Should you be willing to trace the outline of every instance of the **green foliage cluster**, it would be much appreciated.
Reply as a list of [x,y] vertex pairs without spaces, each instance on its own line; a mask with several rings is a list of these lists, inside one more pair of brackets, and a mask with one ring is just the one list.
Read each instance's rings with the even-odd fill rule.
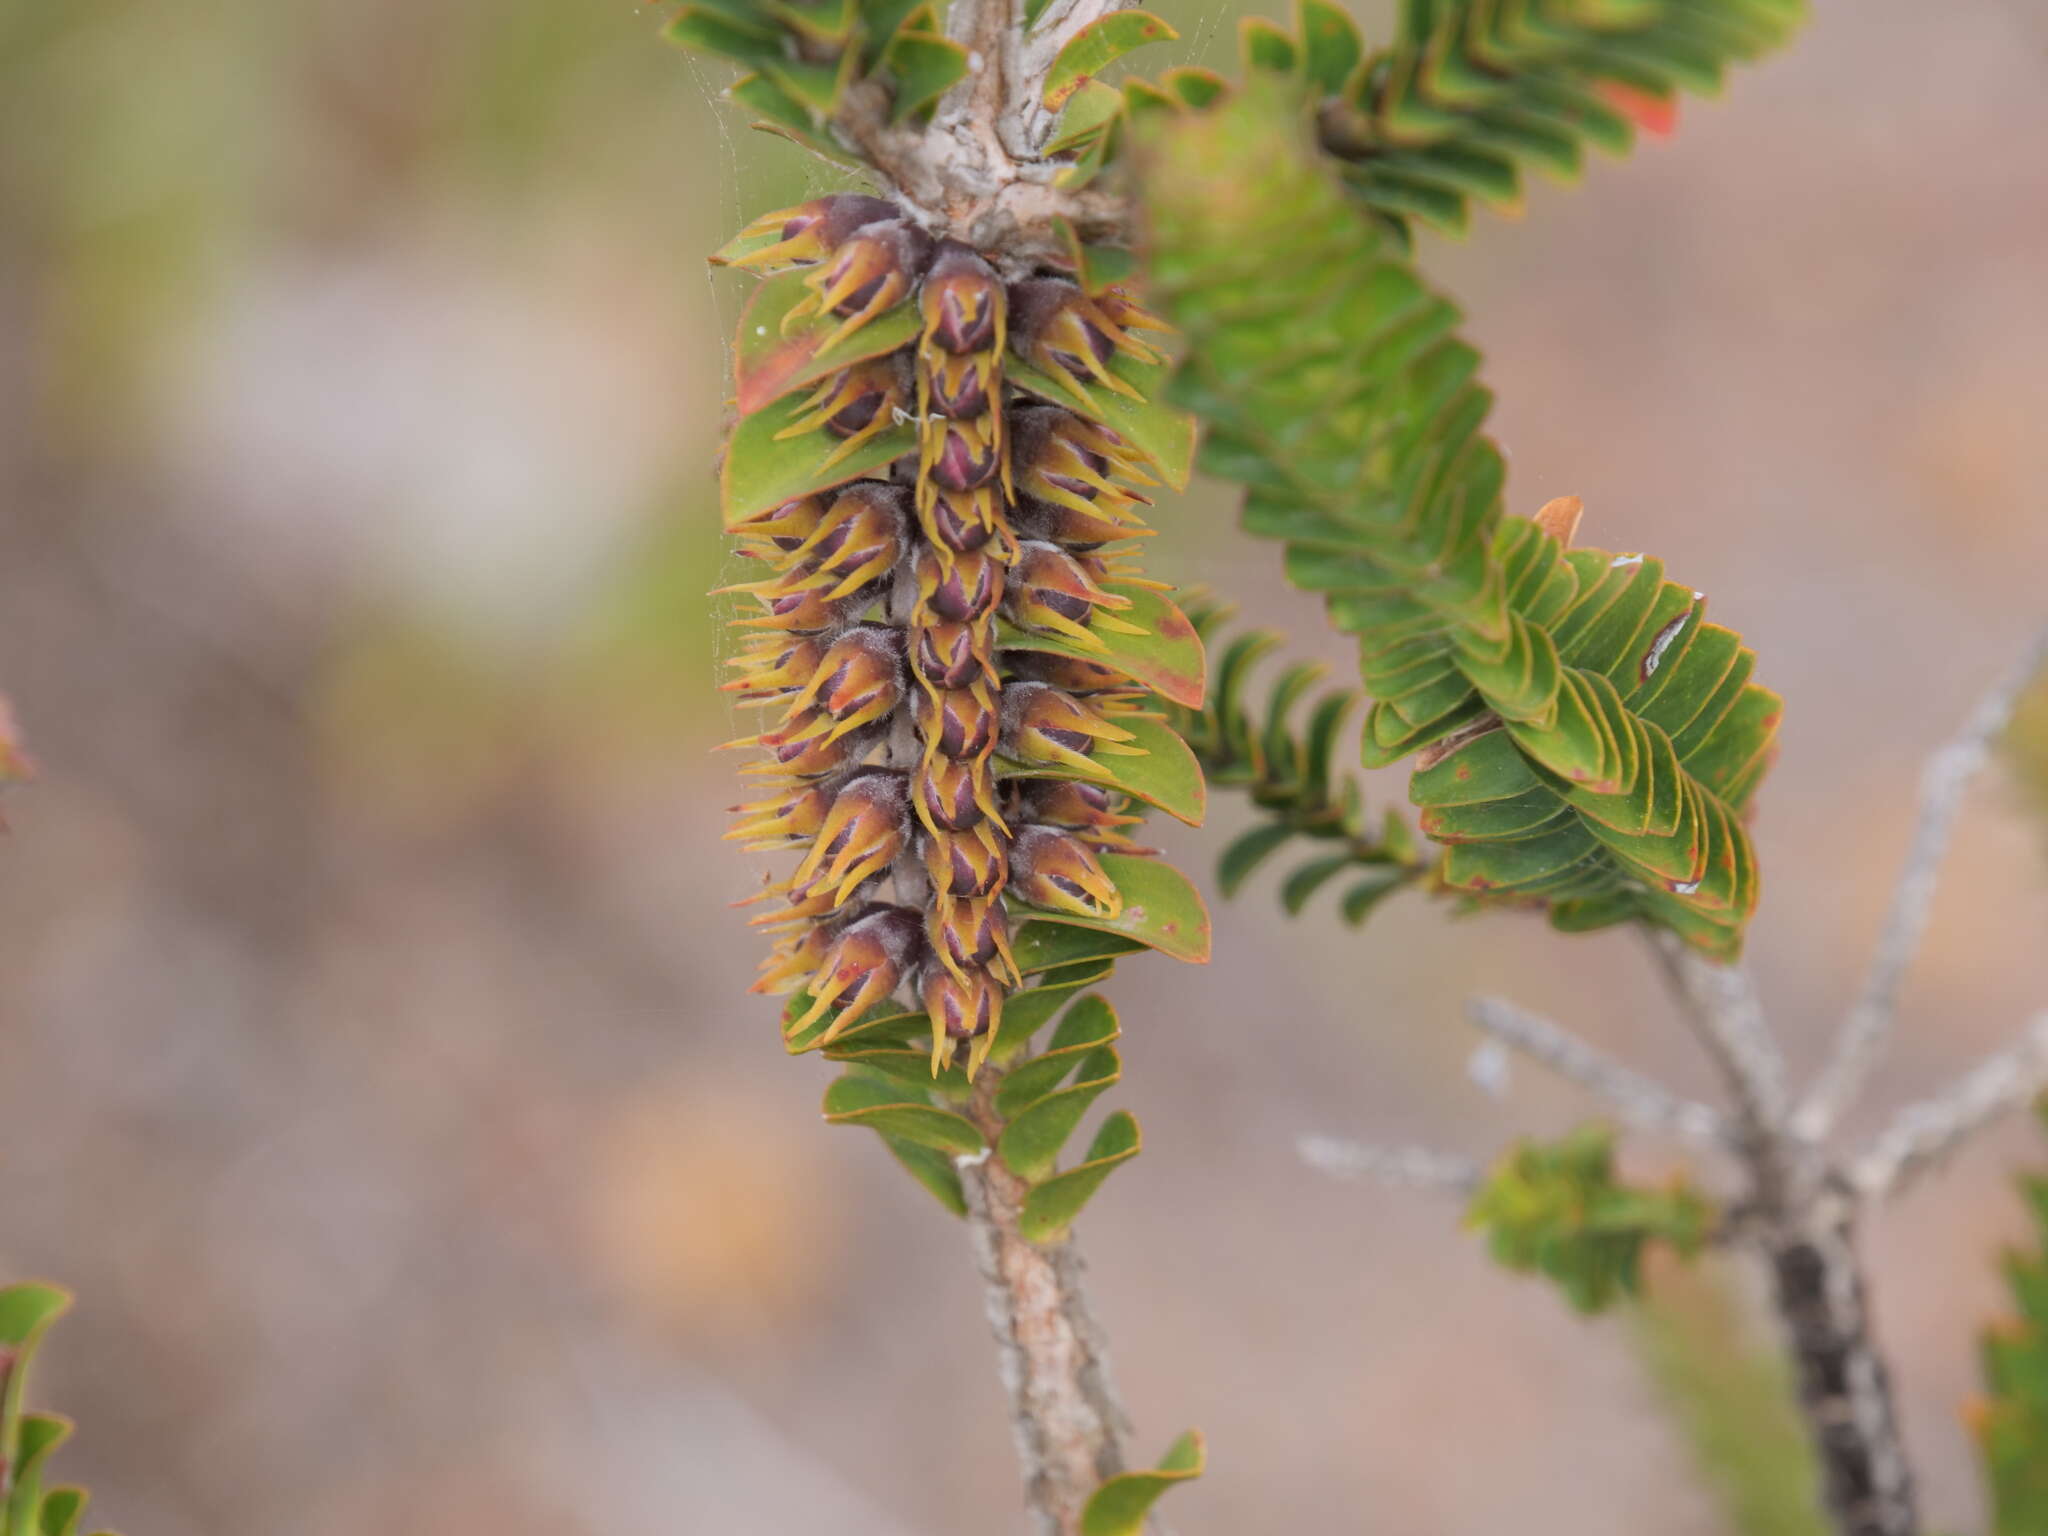
[[1511,1150],[1491,1172],[1471,1202],[1467,1221],[1485,1234],[1492,1256],[1507,1269],[1543,1274],[1557,1284],[1578,1311],[1593,1315],[1641,1292],[1643,1257],[1652,1242],[1661,1242],[1687,1258],[1698,1252],[1710,1230],[1714,1212],[1704,1197],[1680,1180],[1660,1190],[1630,1185],[1617,1179],[1612,1132],[1602,1125],[1586,1125],[1554,1143],[1523,1142]]
[[[2048,1176],[2026,1179],[2022,1190],[2039,1235],[2029,1248],[2008,1252],[2002,1265],[2015,1307],[2014,1317],[1985,1334],[1980,1351],[1987,1394],[1975,1420],[1992,1493],[1997,1536],[2035,1536],[2048,1529]],[[2048,1102],[2037,1111],[2048,1126]]]
[[1201,709],[1175,709],[1169,719],[1196,756],[1210,785],[1241,788],[1263,815],[1258,823],[1228,844],[1219,857],[1219,882],[1226,895],[1234,895],[1255,872],[1295,841],[1305,842],[1312,855],[1289,873],[1280,886],[1281,903],[1290,916],[1299,914],[1319,890],[1341,881],[1348,883],[1338,907],[1344,922],[1358,926],[1388,895],[1426,879],[1430,869],[1405,821],[1391,807],[1376,817],[1368,812],[1361,785],[1344,766],[1353,745],[1345,727],[1362,702],[1355,689],[1327,689],[1308,706],[1304,720],[1295,717],[1327,670],[1315,663],[1297,663],[1282,670],[1255,709],[1245,699],[1254,669],[1283,643],[1273,631],[1240,632],[1218,651],[1215,646],[1230,610],[1223,605],[1198,598],[1187,603],[1188,615],[1212,653],[1208,694]]
[[1479,355],[1451,334],[1458,311],[1425,287],[1381,222],[1353,204],[1316,154],[1305,128],[1305,47],[1279,57],[1269,34],[1255,33],[1249,86],[1202,111],[1151,111],[1140,118],[1156,297],[1187,338],[1175,396],[1208,422],[1202,466],[1248,487],[1245,527],[1285,543],[1288,579],[1325,597],[1333,623],[1357,636],[1368,694],[1364,755],[1368,766],[1417,757],[1411,788],[1425,832],[1448,849],[1441,872],[1447,886],[1489,900],[1541,904],[1568,931],[1645,918],[1717,957],[1733,957],[1758,897],[1757,868],[1742,814],[1771,757],[1780,701],[1750,681],[1755,659],[1732,632],[1706,621],[1704,596],[1668,579],[1655,558],[1567,547],[1575,513],[1533,521],[1503,516],[1504,459],[1481,430],[1492,401],[1475,379]]
[[1300,58],[1319,99],[1317,126],[1321,146],[1342,161],[1344,179],[1360,199],[1397,232],[1414,220],[1455,235],[1467,231],[1472,201],[1506,209],[1521,203],[1525,169],[1571,183],[1580,177],[1588,146],[1619,155],[1630,149],[1637,127],[1667,122],[1678,92],[1716,93],[1732,64],[1753,59],[1784,42],[1805,18],[1805,0],[1403,0],[1396,39],[1384,49],[1368,52],[1346,12],[1324,0],[1303,0],[1299,40],[1255,22],[1250,45],[1260,62]]
[[47,1487],[44,1476],[49,1459],[72,1433],[72,1422],[58,1416],[25,1411],[23,1406],[28,1372],[34,1353],[47,1331],[72,1303],[68,1294],[52,1286],[30,1283],[0,1288],[0,1536],[78,1536],[88,1499],[85,1489],[69,1486]]

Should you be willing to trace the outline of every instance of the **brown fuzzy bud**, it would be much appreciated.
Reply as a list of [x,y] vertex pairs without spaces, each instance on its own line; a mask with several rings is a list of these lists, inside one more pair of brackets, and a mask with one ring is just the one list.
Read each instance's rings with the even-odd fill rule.
[[1088,846],[1076,836],[1042,825],[1021,828],[1010,847],[1010,891],[1025,901],[1044,908],[1094,918],[1113,918],[1122,910],[1122,897]]
[[808,280],[811,296],[790,310],[784,321],[785,330],[821,311],[842,316],[843,324],[824,341],[825,346],[835,345],[906,298],[930,259],[932,238],[915,224],[902,220],[868,224],[836,248],[828,260]]
[[1070,831],[1093,848],[1129,853],[1144,851],[1121,832],[1122,828],[1139,824],[1143,818],[1122,812],[1125,797],[1100,785],[1081,781],[1037,780],[1025,782],[1018,796],[1018,819]]
[[838,789],[808,853],[795,872],[794,883],[798,889],[833,888],[842,903],[863,883],[888,868],[902,849],[909,829],[907,788],[902,774],[873,768],[851,778]]
[[760,975],[750,990],[756,993],[779,994],[795,990],[817,971],[835,938],[835,931],[826,925],[807,922],[780,940],[759,967]]
[[901,218],[901,209],[887,200],[855,194],[835,194],[764,215],[747,226],[746,235],[778,234],[777,241],[732,262],[734,266],[769,273],[817,263],[865,225]]
[[918,623],[913,625],[911,659],[915,674],[927,687],[944,691],[965,688],[982,678],[993,682],[997,675],[985,646],[989,638],[986,628],[965,622],[942,621],[934,623]]
[[1001,747],[1007,755],[1027,764],[1068,766],[1086,770],[1090,762],[1089,753],[1098,749],[1114,752],[1133,739],[1131,733],[1066,693],[1040,682],[1017,682],[1003,689]]
[[943,357],[927,369],[924,382],[924,415],[933,413],[956,420],[978,417],[988,413],[997,376],[993,358],[983,355],[964,357]]
[[741,772],[774,774],[795,778],[816,778],[860,765],[886,734],[886,721],[835,736],[829,735],[829,728],[813,729],[819,717],[813,712],[790,724],[786,730],[766,734],[733,745],[755,744],[770,749],[770,762],[747,765]]
[[985,817],[997,815],[993,779],[985,760],[966,758],[949,759],[935,754],[915,775],[914,798],[921,822],[933,832],[961,832],[971,829]]
[[913,968],[922,945],[922,924],[917,913],[899,906],[878,906],[858,916],[839,931],[810,982],[812,1006],[789,1026],[793,1031],[809,1027],[829,1009],[837,1005],[841,1010],[825,1038],[829,1040],[894,993]]
[[955,355],[1000,350],[1004,340],[1005,292],[993,266],[967,246],[948,240],[940,244],[919,295],[924,339]]
[[1087,398],[1089,381],[1134,399],[1140,398],[1137,390],[1109,370],[1109,362],[1119,351],[1141,361],[1157,361],[1157,355],[1135,338],[1076,284],[1059,278],[1036,278],[1015,285],[1010,289],[1012,345],[1025,359]]
[[750,851],[767,851],[809,844],[822,828],[833,801],[832,791],[823,784],[809,783],[768,798],[734,807],[733,811],[748,818],[727,831],[725,839],[745,842]]
[[913,695],[912,714],[920,739],[925,743],[927,760],[934,756],[956,759],[983,759],[995,748],[1000,728],[1000,709],[987,684],[978,682],[966,689],[938,692],[921,690]]
[[1131,600],[1102,588],[1079,560],[1053,544],[1028,540],[1019,545],[1016,563],[1007,576],[1004,612],[1022,628],[1061,635],[1094,649],[1104,649],[1104,642],[1090,631],[1090,624],[1099,618],[1101,610],[1129,607]]
[[791,637],[771,634],[758,637],[767,644],[755,644],[742,654],[728,660],[727,665],[739,670],[740,675],[721,685],[721,690],[738,694],[745,702],[757,702],[795,694],[814,678],[827,649],[817,637],[806,635]]
[[1006,876],[1006,841],[993,822],[983,821],[969,832],[928,834],[924,840],[924,864],[934,892],[943,905],[991,898],[1003,888]]
[[799,573],[775,581],[736,589],[752,592],[768,611],[761,616],[734,621],[739,628],[773,630],[795,635],[813,635],[841,628],[851,613],[868,600],[858,593],[847,599],[835,601],[828,598],[823,588],[806,584]]
[[886,576],[902,556],[909,532],[908,502],[902,488],[876,481],[860,481],[836,497],[811,535],[794,553],[811,564],[806,581],[823,590],[828,602],[846,598]]
[[934,910],[927,916],[927,942],[934,960],[963,979],[971,970],[987,969],[1014,982],[1018,979],[1009,943],[1009,920],[1000,898],[982,901],[957,903],[947,910]]
[[1079,697],[1105,693],[1138,696],[1144,692],[1121,671],[1101,663],[1045,652],[1010,651],[1004,654],[1004,664],[1011,676],[1018,680],[1044,682]]
[[1118,482],[1122,479],[1147,486],[1158,483],[1141,469],[1118,433],[1054,406],[1027,407],[1012,413],[1012,457],[1020,493],[1099,520],[1136,523],[1126,509],[1145,500]]
[[931,483],[940,491],[963,492],[991,484],[1001,467],[1000,436],[1001,417],[993,414],[948,423],[941,429],[927,431],[922,461]]
[[778,560],[793,553],[815,529],[824,512],[825,499],[817,496],[807,496],[754,512],[732,524],[730,530],[738,542],[742,553],[754,558]]
[[879,624],[861,624],[834,641],[817,666],[809,683],[792,703],[791,717],[815,705],[818,713],[832,723],[824,733],[828,740],[889,716],[905,692],[903,635],[898,631]]
[[944,552],[927,545],[917,551],[914,567],[921,611],[933,619],[967,624],[985,617],[1003,596],[1005,579],[1003,567],[985,551]]
[[911,399],[909,379],[901,358],[891,356],[860,363],[827,378],[805,401],[798,416],[774,436],[778,442],[822,430],[844,441],[820,462],[820,468],[829,467],[857,452],[864,443],[894,427],[898,412],[907,409]]
[[981,549],[1003,532],[1003,509],[998,486],[988,485],[969,492],[934,494],[920,516],[921,524],[928,538],[954,551],[965,553]]

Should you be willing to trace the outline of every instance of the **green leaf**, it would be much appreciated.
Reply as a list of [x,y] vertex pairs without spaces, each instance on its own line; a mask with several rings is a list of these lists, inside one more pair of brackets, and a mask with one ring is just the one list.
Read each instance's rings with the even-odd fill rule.
[[951,1156],[936,1148],[899,1136],[884,1134],[882,1140],[896,1160],[948,1210],[957,1216],[965,1216],[967,1208],[960,1176]]
[[1098,969],[1076,966],[1056,971],[1048,984],[1012,995],[1005,1003],[1003,1015],[991,1053],[991,1060],[1002,1067],[1027,1047],[1033,1035],[1056,1015],[1076,993],[1096,984],[1109,975],[1109,967],[1105,965]]
[[1234,897],[1256,868],[1294,835],[1294,828],[1282,822],[1268,822],[1259,825],[1242,834],[1226,847],[1219,860],[1218,885],[1226,897]]
[[1129,855],[1101,854],[1100,862],[1123,897],[1123,907],[1117,918],[1103,919],[1032,909],[1032,919],[1125,935],[1168,957],[1205,964],[1210,954],[1210,920],[1200,895],[1184,875],[1162,861]]
[[1106,589],[1128,600],[1130,606],[1116,611],[1116,618],[1145,632],[1131,635],[1104,627],[1091,630],[1104,645],[1100,650],[1083,647],[1063,637],[1025,630],[1006,621],[999,622],[997,636],[1000,649],[1023,650],[1073,657],[1111,667],[1168,700],[1189,707],[1200,707],[1206,691],[1206,667],[1202,642],[1185,615],[1169,596],[1148,585],[1111,581]]
[[1081,393],[1013,357],[1005,381],[1051,402],[1082,413],[1110,427],[1144,455],[1171,488],[1185,491],[1194,468],[1195,426],[1192,414],[1160,398],[1169,370],[1168,365],[1144,363],[1117,352],[1106,365],[1111,373],[1140,392],[1141,401],[1102,388]]
[[728,528],[752,513],[883,470],[893,460],[916,447],[909,427],[893,429],[867,441],[857,452],[833,459],[843,444],[824,430],[778,441],[775,435],[801,417],[804,396],[798,393],[740,420],[728,440],[721,476],[721,509]]
[[742,314],[735,339],[734,362],[738,410],[744,415],[754,413],[807,384],[813,384],[854,363],[896,351],[915,339],[918,324],[914,307],[904,303],[865,324],[836,344],[828,344],[844,320],[833,314],[813,316],[785,334],[784,319],[809,294],[805,269],[794,269],[763,278]]
[[1043,151],[1047,157],[1070,153],[1104,133],[1122,113],[1124,100],[1120,91],[1099,81],[1090,81],[1073,94],[1067,103],[1052,137]]
[[1149,1512],[1163,1494],[1178,1484],[1200,1476],[1205,1468],[1205,1446],[1200,1432],[1191,1430],[1174,1442],[1155,1470],[1122,1474],[1105,1481],[1088,1500],[1081,1517],[1081,1536],[1141,1536]]
[[1168,724],[1151,716],[1122,716],[1117,723],[1132,734],[1128,746],[1143,748],[1143,755],[1104,756],[1089,759],[1087,769],[1069,764],[1022,764],[1003,757],[996,760],[1000,777],[1080,780],[1114,787],[1162,810],[1189,825],[1200,826],[1206,811],[1206,787],[1201,767],[1179,734]]
[[38,1518],[37,1536],[76,1536],[87,1499],[85,1491],[75,1487],[65,1487],[52,1490],[45,1496]]
[[1019,1219],[1019,1231],[1028,1241],[1043,1244],[1061,1240],[1086,1204],[1116,1168],[1137,1155],[1143,1146],[1137,1121],[1127,1112],[1119,1111],[1106,1118],[1092,1142],[1084,1162],[1044,1180],[1028,1192]]
[[1282,907],[1291,915],[1298,915],[1317,891],[1337,875],[1354,864],[1353,856],[1346,852],[1317,859],[1299,867],[1283,883],[1281,894]]
[[1012,953],[1021,972],[1028,975],[1113,958],[1138,951],[1144,947],[1136,941],[1058,924],[1030,921],[1021,925],[1012,938]]
[[897,81],[890,120],[898,123],[936,102],[943,93],[967,75],[969,59],[966,47],[950,39],[927,33],[906,31],[898,35],[885,54],[885,63]]
[[1001,1081],[994,1100],[997,1113],[1009,1120],[1052,1092],[1094,1049],[1111,1044],[1121,1033],[1115,1012],[1101,996],[1092,994],[1079,1000],[1067,1011],[1048,1046],[1042,1053],[1011,1068]]
[[835,1080],[827,1089],[823,1112],[828,1123],[862,1125],[907,1142],[954,1155],[968,1155],[980,1151],[987,1145],[980,1131],[962,1115],[911,1099],[899,1085],[852,1073]]
[[1052,1173],[1060,1151],[1093,1101],[1120,1079],[1120,1055],[1112,1048],[1104,1047],[1084,1053],[1074,1083],[1045,1095],[1015,1116],[999,1135],[998,1152],[1006,1166],[1026,1181],[1035,1183]]
[[1075,92],[1121,55],[1149,42],[1174,40],[1179,34],[1163,20],[1144,11],[1128,10],[1101,17],[1081,29],[1064,45],[1047,75],[1042,104],[1049,110],[1058,111]]

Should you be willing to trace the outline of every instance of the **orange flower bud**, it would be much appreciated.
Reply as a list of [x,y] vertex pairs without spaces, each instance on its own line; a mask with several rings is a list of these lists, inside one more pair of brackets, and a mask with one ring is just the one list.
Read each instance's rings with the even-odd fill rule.
[[928,834],[924,840],[924,863],[936,896],[943,905],[984,900],[998,894],[1006,880],[1005,839],[992,822],[984,821],[968,832]]
[[996,699],[986,684],[978,681],[967,689],[941,692],[921,691],[913,696],[913,720],[926,749],[926,761],[935,756],[954,759],[986,757],[995,747],[999,732],[1000,714]]
[[1122,672],[1111,666],[1078,658],[1041,652],[1014,651],[1006,653],[1006,666],[1014,679],[1044,682],[1078,697],[1099,694],[1142,696],[1142,691]]
[[878,767],[861,771],[839,787],[807,854],[795,872],[794,883],[800,889],[832,887],[842,903],[864,882],[889,868],[902,848],[908,831],[908,799],[904,776]]
[[782,578],[775,582],[739,589],[751,591],[768,611],[763,616],[734,621],[739,628],[771,630],[800,635],[815,634],[839,628],[850,614],[871,599],[859,594],[837,601],[829,599],[822,587],[797,585],[792,589]]
[[911,662],[914,673],[928,688],[942,690],[964,689],[982,678],[993,682],[997,676],[987,650],[988,629],[970,623],[945,621],[915,623],[912,632]]
[[1041,825],[1021,828],[1011,845],[1009,889],[1023,900],[1037,906],[1093,918],[1112,919],[1122,910],[1122,897],[1086,843],[1071,834]]
[[868,224],[838,246],[827,261],[808,279],[811,295],[790,310],[784,320],[785,331],[815,314],[828,312],[843,317],[843,322],[822,344],[829,347],[840,342],[906,298],[931,258],[932,238],[920,228],[904,219]]
[[822,924],[808,923],[779,940],[758,968],[760,974],[749,990],[756,993],[775,995],[795,990],[817,971],[832,943],[832,931]]
[[886,721],[837,736],[829,735],[830,722],[814,711],[792,723],[788,729],[737,742],[732,745],[757,745],[770,749],[770,761],[746,765],[742,773],[785,775],[794,778],[815,778],[860,765],[887,732]]
[[1152,485],[1157,481],[1144,473],[1116,433],[1062,409],[1047,406],[1026,408],[1011,413],[1012,458],[1020,494],[1095,521],[1137,525],[1127,509],[1146,500],[1118,481]]
[[1132,740],[1132,734],[1066,693],[1040,682],[1014,682],[1002,691],[1000,748],[1008,755],[1028,764],[1057,764],[1086,770],[1090,764],[1089,754],[1098,748],[1113,753],[1143,751],[1119,746]]
[[1126,798],[1097,784],[1079,781],[1036,780],[1025,783],[1018,797],[1017,815],[1021,820],[1068,830],[1093,849],[1133,854],[1155,851],[1140,847],[1119,829],[1141,823],[1142,817],[1123,813]]
[[989,411],[999,377],[996,361],[990,354],[963,357],[942,357],[929,364],[923,378],[923,405],[921,414],[936,414],[950,419],[959,420],[982,416]]
[[963,492],[985,486],[995,479],[1001,467],[1000,437],[1002,417],[993,414],[948,422],[942,428],[930,423],[921,452],[921,460],[930,484],[942,491]]
[[964,978],[971,969],[987,969],[1014,982],[1018,979],[1009,944],[1009,920],[1000,898],[974,902],[961,902],[928,913],[926,935],[931,954],[943,967]]
[[932,1065],[936,1075],[962,1040],[976,1040],[965,1068],[970,1079],[976,1074],[992,1046],[1001,1012],[1004,990],[993,977],[977,969],[958,975],[940,966],[927,966],[920,977],[919,994],[931,1023],[933,1036]]
[[739,543],[741,552],[751,557],[778,560],[793,553],[814,530],[824,511],[824,499],[816,496],[807,496],[749,514],[732,525],[730,530]]
[[756,638],[767,643],[752,645],[746,652],[728,660],[727,665],[740,670],[741,675],[721,685],[722,690],[739,694],[744,702],[760,702],[792,694],[802,689],[815,676],[827,650],[818,638],[808,635],[789,637],[770,633]]
[[841,1009],[823,1039],[829,1041],[877,1004],[891,996],[911,972],[922,943],[922,924],[917,913],[897,906],[876,906],[857,916],[841,930],[823,956],[810,984],[812,1005],[788,1027],[792,1032],[809,1027],[835,1005]]
[[899,356],[890,356],[858,364],[826,379],[804,403],[801,414],[775,435],[777,442],[821,430],[845,440],[819,463],[827,468],[856,452],[865,442],[895,426],[897,413],[908,408],[911,397],[906,371]]

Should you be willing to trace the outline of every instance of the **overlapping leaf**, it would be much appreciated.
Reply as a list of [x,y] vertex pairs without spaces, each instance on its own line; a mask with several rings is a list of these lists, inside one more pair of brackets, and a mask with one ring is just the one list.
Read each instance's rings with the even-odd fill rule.
[[1431,834],[1448,845],[1445,881],[1486,899],[1542,902],[1562,926],[1577,928],[1646,916],[1717,957],[1735,954],[1757,897],[1755,861],[1739,814],[1767,763],[1779,705],[1748,680],[1755,661],[1730,632],[1705,623],[1700,595],[1666,580],[1657,561],[1564,547],[1548,528],[1502,517],[1503,456],[1482,431],[1491,397],[1475,380],[1478,355],[1452,334],[1458,313],[1421,283],[1382,226],[1348,202],[1309,146],[1295,79],[1256,76],[1244,92],[1203,112],[1151,113],[1141,125],[1143,183],[1154,236],[1154,290],[1188,339],[1177,395],[1210,423],[1203,467],[1247,485],[1246,528],[1286,543],[1289,579],[1324,594],[1333,622],[1358,637],[1362,680],[1375,701],[1365,720],[1364,758],[1372,766],[1422,753],[1412,791]]
[[[1992,1496],[1995,1536],[2027,1536],[2048,1529],[2048,1177],[2028,1179],[2023,1189],[2037,1234],[2030,1246],[2008,1252],[2002,1265],[2014,1308],[2011,1319],[1987,1333],[1980,1348],[1987,1396],[1974,1417]],[[2048,1106],[2042,1107],[2042,1120],[2048,1125]]]
[[73,1487],[46,1487],[45,1474],[49,1459],[73,1431],[70,1422],[61,1418],[23,1410],[27,1373],[37,1347],[50,1327],[71,1306],[68,1294],[54,1287],[38,1284],[19,1284],[0,1288],[0,1536],[75,1536],[87,1501],[84,1490]]

